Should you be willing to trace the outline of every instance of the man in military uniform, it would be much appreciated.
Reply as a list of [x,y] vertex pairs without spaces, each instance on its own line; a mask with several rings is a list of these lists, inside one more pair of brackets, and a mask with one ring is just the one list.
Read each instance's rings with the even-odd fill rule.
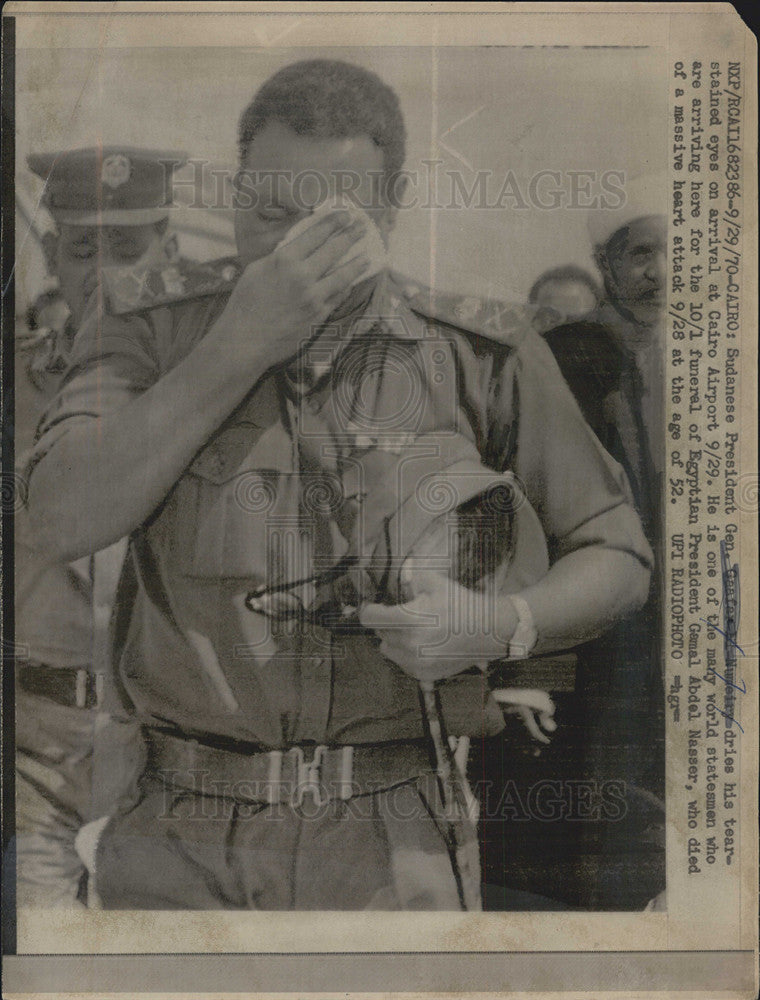
[[[119,544],[71,563],[52,564],[45,553],[36,552],[24,510],[17,513],[16,570],[17,714],[17,885],[19,906],[75,906],[84,870],[73,843],[81,825],[107,807],[139,756],[136,728],[109,722],[103,708],[107,653],[107,621],[125,547]],[[86,305],[105,269],[121,274],[160,258],[167,232],[169,191],[160,158],[169,163],[172,155],[143,150],[108,148],[29,156],[30,169],[47,182],[42,202],[52,222],[42,240],[50,282],[28,312],[32,330],[16,342],[16,448],[19,455],[32,446],[34,431],[45,407],[55,395],[70,361],[73,341]],[[93,745],[98,746],[98,763],[93,763]]]
[[[620,475],[590,434],[547,349],[519,311],[493,304],[469,310],[468,328],[456,320],[453,305],[393,276],[372,251],[374,226],[385,244],[397,211],[406,135],[397,97],[375,74],[342,62],[315,60],[286,67],[264,84],[241,116],[235,226],[242,274],[231,292],[134,315],[89,314],[75,343],[75,361],[30,461],[29,509],[40,545],[69,560],[130,533],[135,602],[114,633],[124,693],[143,722],[150,757],[138,792],[97,825],[98,843],[90,845],[99,898],[105,908],[410,909],[478,908],[480,879],[472,819],[444,800],[427,738],[497,731],[504,724],[482,668],[495,658],[568,646],[598,633],[645,598],[651,557]],[[481,469],[492,476],[507,470],[532,507],[548,572],[511,578],[510,595],[466,588],[429,564],[403,584],[398,564],[437,505],[440,476]],[[347,191],[367,209],[368,220],[347,209],[311,213],[327,197]],[[505,538],[513,508],[501,510]]]

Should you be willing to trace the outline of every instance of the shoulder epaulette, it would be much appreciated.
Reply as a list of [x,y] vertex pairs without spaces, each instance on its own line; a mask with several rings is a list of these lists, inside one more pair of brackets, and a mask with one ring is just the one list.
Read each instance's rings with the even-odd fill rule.
[[232,289],[240,274],[240,264],[236,257],[228,256],[205,262],[198,262],[182,258],[142,274],[124,269],[103,269],[103,282],[109,313],[118,316],[135,313],[215,295]]
[[443,292],[432,289],[414,280],[393,272],[390,279],[413,311],[423,316],[507,346],[516,347],[530,330],[541,333],[558,325],[563,317],[555,310],[547,307],[512,303],[492,298],[473,297]]

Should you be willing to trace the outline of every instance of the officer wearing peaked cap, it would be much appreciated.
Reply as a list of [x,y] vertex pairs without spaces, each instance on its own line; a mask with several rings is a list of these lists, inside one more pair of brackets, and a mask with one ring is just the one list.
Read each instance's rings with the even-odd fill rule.
[[186,162],[187,154],[122,146],[104,146],[45,153],[33,153],[26,158],[29,169],[46,182],[44,202],[59,223],[136,226],[153,223],[167,218],[172,205],[172,180],[174,171]]
[[[17,709],[17,884],[19,906],[74,906],[80,893],[84,867],[75,850],[75,836],[81,826],[108,806],[133,776],[141,756],[135,728],[109,720],[105,710],[108,671],[107,627],[114,589],[125,550],[121,543],[72,563],[55,564],[35,551],[33,534],[23,509],[16,514],[16,641],[18,650],[16,701]],[[42,201],[52,220],[43,241],[50,286],[29,309],[33,336],[17,339],[16,378],[16,454],[31,446],[33,433],[45,406],[54,398],[70,361],[73,341],[86,304],[103,272],[130,270],[162,257],[169,215],[171,170],[182,162],[183,155],[122,147],[31,154],[28,167],[46,182]]]
[[[130,532],[135,596],[129,621],[113,635],[123,688],[143,722],[150,754],[139,792],[96,826],[98,893],[106,908],[451,909],[479,907],[480,879],[475,832],[467,811],[442,808],[445,767],[433,768],[418,685],[435,690],[437,730],[459,735],[498,730],[504,723],[479,666],[514,649],[561,649],[597,632],[644,597],[651,558],[616,468],[600,451],[539,335],[517,323],[501,343],[416,309],[376,252],[378,236],[386,248],[396,214],[406,135],[397,97],[374,73],[333,60],[312,60],[285,67],[264,83],[240,118],[235,228],[242,275],[229,292],[129,315],[90,314],[75,342],[75,364],[29,461],[29,509],[41,543],[67,559]],[[509,576],[510,594],[485,586],[465,590],[432,563],[402,585],[399,573],[432,510],[447,516],[480,473],[519,481],[545,541],[546,566]],[[351,208],[313,212],[348,170],[358,179]],[[332,615],[354,597],[359,615],[346,628]],[[512,509],[494,504],[490,511],[506,532]]]
[[30,169],[45,181],[43,201],[58,227],[58,241],[52,250],[50,269],[60,283],[62,295],[72,313],[71,325],[75,330],[81,322],[87,300],[94,290],[99,272],[111,279],[112,284],[129,287],[151,270],[159,271],[173,263],[167,256],[167,228],[172,205],[172,180],[174,172],[186,161],[186,154],[111,146],[30,155],[27,160]]

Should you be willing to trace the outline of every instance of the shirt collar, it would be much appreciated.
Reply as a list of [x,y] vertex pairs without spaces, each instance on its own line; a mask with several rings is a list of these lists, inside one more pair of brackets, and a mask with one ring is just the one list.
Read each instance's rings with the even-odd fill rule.
[[362,295],[362,285],[357,286],[356,302],[344,313],[333,314],[313,339],[301,350],[296,358],[284,371],[288,386],[298,394],[307,394],[322,387],[334,369],[336,360],[349,343],[381,326],[383,334],[406,339],[420,339],[424,334],[422,322],[413,312],[385,269],[367,281],[367,287]]

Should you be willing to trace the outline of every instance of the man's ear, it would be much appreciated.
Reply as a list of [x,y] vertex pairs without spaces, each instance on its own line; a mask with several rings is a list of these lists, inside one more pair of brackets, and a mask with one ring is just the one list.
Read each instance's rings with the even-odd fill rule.
[[594,259],[603,280],[603,284],[604,294],[611,303],[616,303],[618,296],[618,282],[612,265],[609,257],[606,251],[607,247],[597,247],[594,253]]

